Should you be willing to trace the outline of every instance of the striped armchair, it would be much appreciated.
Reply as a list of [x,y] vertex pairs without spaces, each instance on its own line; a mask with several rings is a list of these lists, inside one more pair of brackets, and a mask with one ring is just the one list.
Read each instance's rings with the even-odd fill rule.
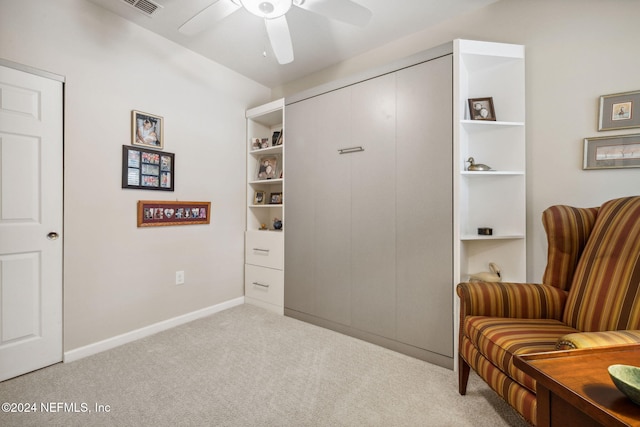
[[552,206],[544,211],[542,218],[548,241],[548,262],[541,284],[493,282],[479,282],[459,283],[457,293],[460,299],[459,364],[459,393],[465,395],[470,367],[530,423],[536,426],[536,383],[513,365],[514,355],[560,350],[640,342],[640,196],[610,200],[598,208],[578,208],[566,206]]

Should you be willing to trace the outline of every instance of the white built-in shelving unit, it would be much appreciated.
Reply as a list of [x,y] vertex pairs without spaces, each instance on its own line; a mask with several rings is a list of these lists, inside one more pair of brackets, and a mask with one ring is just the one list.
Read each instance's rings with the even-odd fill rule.
[[[463,40],[455,40],[454,45],[454,285],[469,280],[469,274],[489,270],[488,264],[494,261],[501,269],[503,281],[521,282],[526,280],[526,193],[525,128],[525,63],[524,46],[519,45]],[[487,97],[493,98],[496,121],[470,120],[468,99]],[[466,171],[468,157],[473,157],[477,163],[489,165],[492,171]],[[492,228],[492,236],[479,235],[477,230],[482,227]],[[458,306],[456,306],[454,331],[458,330]]]
[[[263,307],[272,311],[282,314],[284,303],[284,232],[285,226],[283,193],[284,195],[284,100],[280,99],[251,109],[246,111],[247,127],[247,137],[245,143],[247,147],[247,214],[245,240],[245,302]],[[263,178],[259,173],[261,160],[276,160],[275,170],[271,178]],[[255,139],[266,140],[266,147],[257,148],[254,144]],[[274,132],[281,132],[280,143],[275,145]],[[282,228],[278,229],[274,226],[276,217],[282,222]],[[257,192],[262,193],[262,197],[256,201]]]

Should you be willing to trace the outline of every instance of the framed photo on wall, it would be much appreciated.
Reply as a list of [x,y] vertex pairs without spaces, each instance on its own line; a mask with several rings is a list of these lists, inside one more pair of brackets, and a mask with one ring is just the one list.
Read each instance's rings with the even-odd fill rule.
[[132,112],[132,145],[134,145],[163,150],[164,144],[164,134],[163,136],[164,125],[163,118],[159,116],[134,110]]
[[153,190],[174,191],[174,182],[175,176],[174,172],[175,162],[175,154],[160,151],[143,149],[131,146],[123,145],[122,160],[122,188]]
[[599,104],[599,114],[598,131],[624,129],[635,128],[640,127],[640,91],[628,92],[601,96]]
[[137,207],[137,227],[160,226],[181,225],[210,224],[210,218],[211,202],[175,201],[147,201],[139,200]]
[[486,98],[476,98],[468,99],[470,118],[471,120],[475,120],[496,121],[496,117],[494,108],[493,99],[491,96]]
[[630,135],[622,135],[607,137],[584,138],[583,169],[637,168],[640,167],[640,134],[634,134]]

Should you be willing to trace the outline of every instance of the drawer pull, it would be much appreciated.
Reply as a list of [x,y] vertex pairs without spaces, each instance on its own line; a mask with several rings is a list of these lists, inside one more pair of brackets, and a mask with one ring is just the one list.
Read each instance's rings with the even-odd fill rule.
[[270,251],[269,249],[253,248],[253,251],[268,253]]
[[364,148],[361,146],[357,146],[359,147],[352,147],[348,148],[338,149],[339,154],[346,154],[364,151]]
[[254,282],[251,284],[265,288],[269,288],[269,285],[267,284],[263,284],[258,282]]

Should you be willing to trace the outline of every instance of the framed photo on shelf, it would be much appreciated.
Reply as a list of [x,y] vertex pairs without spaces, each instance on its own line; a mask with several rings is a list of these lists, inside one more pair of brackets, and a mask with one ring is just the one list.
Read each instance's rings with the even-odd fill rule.
[[175,154],[171,153],[154,150],[149,150],[131,146],[123,145],[122,158],[122,188],[153,190],[170,191],[174,191],[174,182],[175,176],[174,172],[175,160]]
[[259,157],[256,172],[256,180],[263,180],[276,179],[280,177],[279,167],[280,167],[280,155],[266,155]]
[[624,129],[635,128],[640,127],[640,91],[628,92],[601,96],[599,103],[599,112],[598,131]]
[[266,204],[266,192],[264,191],[255,191],[254,196],[254,200],[253,204],[256,205],[262,205]]
[[282,204],[282,192],[275,192],[270,194],[270,204]]
[[484,98],[474,98],[468,99],[469,110],[470,114],[470,119],[475,120],[496,121],[496,117],[494,108],[493,99],[492,97],[488,97]]
[[281,132],[282,131],[274,131],[272,137],[272,146],[280,145],[278,143],[278,142],[280,138]]
[[640,134],[632,134],[607,137],[584,138],[583,167],[584,170],[593,169],[630,168],[636,168],[640,167]]
[[171,201],[144,201],[140,200],[137,205],[137,227],[160,226],[181,225],[206,224],[210,224],[210,214],[211,202]]
[[162,150],[164,146],[164,137],[163,133],[164,127],[163,117],[134,110],[132,112],[132,145],[135,145]]

